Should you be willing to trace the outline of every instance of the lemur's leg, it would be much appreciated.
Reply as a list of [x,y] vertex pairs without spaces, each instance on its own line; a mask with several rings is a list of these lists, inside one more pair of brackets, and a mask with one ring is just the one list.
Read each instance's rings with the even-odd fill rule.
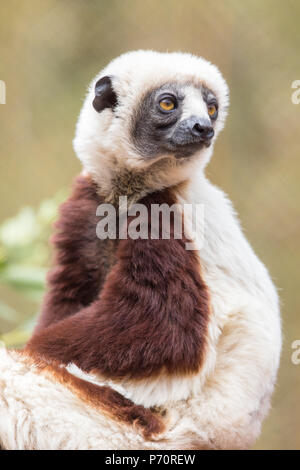
[[82,308],[87,306],[96,298],[103,283],[113,257],[109,252],[112,242],[111,240],[103,241],[99,240],[96,235],[96,226],[99,219],[96,215],[97,206],[101,203],[101,198],[97,195],[96,186],[89,177],[79,176],[75,181],[71,197],[60,207],[60,216],[56,224],[57,233],[52,237],[55,250],[55,260],[54,267],[48,275],[48,291],[43,302],[42,311],[36,329],[38,331],[75,313]]
[[[77,313],[35,334],[26,347],[31,350],[65,363],[75,362],[78,366],[87,371],[96,370],[108,377],[139,377],[150,376],[163,370],[167,373],[189,373],[198,371],[205,356],[207,332],[209,316],[209,302],[207,289],[201,277],[199,261],[195,252],[186,250],[187,238],[174,239],[174,221],[171,221],[171,239],[126,239],[120,240],[117,252],[117,262],[112,268],[106,279],[101,292],[94,302]],[[170,206],[175,202],[169,190],[146,197],[142,202],[148,206],[148,214],[153,203],[158,204],[166,203]],[[69,259],[69,270],[76,260]],[[76,299],[75,288],[72,292],[72,300]],[[146,228],[150,231],[151,224],[148,220]]]
[[[204,386],[199,396],[188,402],[189,414],[195,417],[194,425],[199,438],[199,445],[202,441],[211,443],[212,448],[225,449],[247,448],[252,446],[259,433],[262,421],[268,411],[277,371],[279,363],[281,339],[279,314],[278,307],[265,304],[257,305],[250,299],[244,311],[230,318],[223,330],[217,346],[217,357],[216,366],[211,378]],[[187,422],[186,434],[190,434],[191,422]],[[180,433],[184,433],[181,427]]]

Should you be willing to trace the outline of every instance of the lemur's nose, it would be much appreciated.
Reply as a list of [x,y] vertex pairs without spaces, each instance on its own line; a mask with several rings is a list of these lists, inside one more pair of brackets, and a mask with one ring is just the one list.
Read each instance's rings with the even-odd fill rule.
[[211,140],[214,135],[214,130],[209,120],[201,118],[196,118],[191,124],[191,131],[194,136],[199,137],[200,137],[201,140],[206,141]]

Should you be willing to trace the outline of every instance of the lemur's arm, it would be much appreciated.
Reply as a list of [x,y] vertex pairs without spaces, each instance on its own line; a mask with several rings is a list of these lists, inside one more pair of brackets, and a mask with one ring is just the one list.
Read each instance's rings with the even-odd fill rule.
[[97,206],[101,203],[96,191],[96,186],[88,176],[79,176],[76,180],[70,197],[60,208],[60,216],[56,224],[56,233],[53,239],[55,251],[55,264],[48,276],[48,290],[43,303],[41,315],[39,319],[36,332],[75,313],[82,308],[90,304],[97,296],[104,279],[105,268],[104,263],[105,257],[101,251],[101,242],[96,235],[96,227],[97,221],[96,212]]
[[[171,231],[171,239],[126,239],[120,240],[116,256],[117,260],[106,279],[100,294],[94,302],[77,313],[62,320],[35,334],[27,345],[28,349],[67,364],[73,362],[86,371],[96,370],[110,378],[127,376],[136,377],[149,376],[159,372],[163,368],[169,373],[189,373],[198,371],[205,353],[209,312],[207,289],[201,278],[199,261],[195,252],[186,250],[186,238],[174,239],[174,226],[172,222]],[[150,209],[151,203],[167,203],[171,206],[174,201],[167,194],[158,193],[156,197],[152,196],[143,201]],[[72,270],[72,260],[70,259],[69,269]],[[77,294],[74,289],[71,294]]]

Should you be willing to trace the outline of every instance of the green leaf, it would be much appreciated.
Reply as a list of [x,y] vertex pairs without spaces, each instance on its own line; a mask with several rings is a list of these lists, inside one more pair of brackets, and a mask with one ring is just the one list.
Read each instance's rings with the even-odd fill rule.
[[5,346],[9,348],[12,347],[20,347],[24,345],[30,338],[36,321],[36,314],[29,319],[23,323],[18,327],[0,336],[0,342],[3,342]]
[[36,217],[34,210],[30,207],[25,207],[13,218],[7,219],[2,225],[0,229],[0,239],[4,246],[10,247],[17,246],[23,246],[34,241],[40,233],[41,229]]
[[0,281],[1,281],[16,288],[25,289],[37,289],[43,292],[44,288],[47,269],[45,268],[31,266],[19,265],[15,264],[5,267],[0,273]]
[[2,341],[7,348],[22,346],[28,341],[31,335],[31,332],[26,330],[19,329],[15,329],[11,331],[0,336],[0,341],[1,343]]
[[3,321],[4,320],[9,323],[15,324],[19,322],[21,317],[21,316],[16,310],[4,303],[5,302],[0,301],[0,317]]

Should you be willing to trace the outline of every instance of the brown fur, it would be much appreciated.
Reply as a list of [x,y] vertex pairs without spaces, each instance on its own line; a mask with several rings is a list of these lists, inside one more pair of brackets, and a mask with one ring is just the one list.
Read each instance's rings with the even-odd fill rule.
[[[124,377],[139,378],[152,376],[163,371],[168,374],[185,374],[197,372],[201,366],[205,350],[205,342],[209,312],[209,302],[207,289],[201,277],[199,262],[196,253],[185,249],[186,238],[174,239],[174,221],[171,223],[171,240],[157,239],[120,240],[116,255],[117,261],[110,270],[100,293],[100,286],[103,281],[103,268],[101,262],[101,247],[92,226],[96,231],[90,210],[95,211],[95,203],[83,204],[82,213],[76,199],[76,212],[64,211],[61,225],[66,230],[61,235],[63,241],[58,259],[66,264],[57,268],[59,273],[67,268],[68,277],[61,274],[57,283],[52,280],[52,288],[46,302],[44,317],[48,318],[48,327],[39,329],[29,342],[27,348],[63,363],[73,362],[85,371],[96,371],[107,377],[116,379]],[[166,203],[170,206],[177,201],[171,189],[146,196],[142,201],[150,210],[152,204]],[[77,291],[83,308],[78,311],[78,303],[66,312],[64,306],[71,294],[71,302],[75,302]],[[55,324],[51,324],[51,292],[55,299]],[[75,226],[79,220],[81,225],[82,241]],[[84,194],[95,194],[88,189],[84,183]],[[76,236],[77,244],[72,241],[72,229]],[[86,235],[84,228],[88,223],[89,231]],[[59,295],[54,291],[57,284],[59,289]],[[76,222],[71,218],[75,212]],[[57,322],[59,316],[64,319]],[[150,231],[151,221],[147,227]]]
[[72,196],[60,207],[60,217],[55,226],[57,232],[52,240],[56,250],[55,266],[48,275],[48,293],[46,294],[36,332],[58,321],[76,313],[96,299],[105,279],[106,275],[114,261],[115,240],[101,240],[96,237],[96,226],[100,219],[96,215],[96,208],[104,201],[97,193],[97,186],[89,178],[81,176],[75,179]]

